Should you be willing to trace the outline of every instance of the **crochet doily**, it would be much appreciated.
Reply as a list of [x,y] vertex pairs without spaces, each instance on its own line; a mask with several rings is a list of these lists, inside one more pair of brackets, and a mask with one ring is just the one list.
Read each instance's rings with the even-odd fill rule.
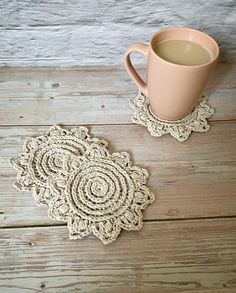
[[134,109],[134,113],[132,119],[133,122],[144,126],[148,129],[149,133],[153,136],[159,137],[165,134],[169,134],[181,142],[186,140],[193,131],[198,132],[207,132],[210,127],[207,121],[208,118],[214,114],[214,109],[207,105],[207,97],[204,95],[201,96],[197,105],[190,114],[189,114],[184,118],[180,120],[172,121],[164,120],[160,119],[152,113],[150,106],[149,98],[144,95],[139,91],[136,97],[132,100],[130,102],[131,107]]
[[95,138],[91,138],[88,133],[88,129],[82,126],[77,128],[71,129],[70,131],[63,129],[58,126],[52,126],[45,135],[37,137],[30,137],[25,140],[23,147],[24,152],[10,159],[10,161],[13,167],[18,170],[17,179],[14,185],[18,190],[22,190],[31,191],[34,196],[37,203],[40,204],[45,204],[50,197],[50,190],[48,187],[48,178],[52,176],[56,176],[63,166],[63,160],[66,155],[71,154],[77,156],[82,156],[91,144],[95,144],[97,146],[106,147],[109,145],[106,141]]
[[130,157],[127,152],[109,153],[107,142],[96,138],[91,138],[88,133],[88,129],[84,127],[78,127],[69,131],[63,129],[58,126],[52,126],[46,135],[34,138],[27,138],[24,144],[24,152],[12,158],[11,163],[18,173],[15,185],[16,189],[31,191],[39,204],[45,204],[49,206],[48,214],[53,219],[66,222],[69,230],[69,235],[71,239],[81,238],[91,233],[98,237],[105,245],[115,240],[122,229],[129,231],[141,229],[143,223],[142,212],[148,205],[154,201],[154,195],[146,186],[148,175],[146,170],[132,164]]

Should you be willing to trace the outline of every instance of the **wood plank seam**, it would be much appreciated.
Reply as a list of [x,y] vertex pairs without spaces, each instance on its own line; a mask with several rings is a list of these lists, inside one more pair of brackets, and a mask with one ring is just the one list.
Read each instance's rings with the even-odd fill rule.
[[[147,219],[142,221],[148,223],[163,222],[176,222],[176,221],[180,222],[193,221],[215,220],[232,219],[236,219],[236,215],[231,215],[233,216],[218,216],[210,217],[182,218],[161,219]],[[0,226],[0,230],[15,229],[35,228],[60,227],[65,227],[68,225],[65,223],[56,223],[54,224],[49,224],[41,225],[43,224],[37,225],[32,225],[12,226]],[[142,227],[141,231],[143,229]]]

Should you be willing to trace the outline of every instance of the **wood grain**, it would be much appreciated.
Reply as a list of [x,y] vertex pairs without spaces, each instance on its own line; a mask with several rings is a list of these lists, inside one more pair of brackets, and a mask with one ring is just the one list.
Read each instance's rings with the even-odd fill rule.
[[66,227],[47,227],[12,229],[0,229],[1,243],[1,249],[0,288],[1,292],[76,292],[97,293],[101,292],[154,293],[158,292],[167,293],[177,292],[206,293],[234,293],[236,289],[235,271],[236,267],[236,219],[222,219],[220,220],[199,220],[187,221],[153,222],[145,223],[143,230],[139,232],[123,232],[116,242],[111,245],[105,246],[92,236],[82,240],[72,241],[68,239]]
[[235,30],[235,8],[234,1],[230,0],[223,1],[219,0],[187,2],[183,0],[175,1],[160,0],[156,1],[148,0],[111,1],[103,0],[96,1],[74,0],[64,1],[28,0],[1,1],[0,6],[0,65],[4,64],[13,66],[17,64],[22,66],[29,65],[87,64],[123,64],[123,55],[129,45],[136,42],[147,42],[153,33],[165,27],[190,27],[202,30],[215,38],[221,47],[221,59],[230,62],[235,61],[236,43]]
[[[30,68],[21,69],[14,68],[13,70],[6,68],[0,69],[0,125],[22,125],[69,124],[131,124],[132,110],[129,105],[129,100],[135,96],[137,92],[136,87],[128,76],[123,67],[112,66],[114,67],[78,67],[65,69],[55,68]],[[206,91],[209,96],[209,104],[216,109],[216,113],[210,120],[221,120],[236,119],[236,113],[235,91],[236,83],[236,64],[218,64],[216,71]],[[141,67],[139,69],[143,76],[145,75],[145,69]]]
[[[236,289],[236,200],[236,122],[235,81],[236,65],[219,64],[213,79],[209,84],[207,91],[210,95],[209,102],[217,110],[210,123],[212,129],[206,134],[194,133],[186,142],[180,143],[167,135],[160,138],[151,137],[144,127],[131,124],[130,119],[132,112],[128,104],[129,98],[135,95],[136,89],[121,66],[100,67],[40,68],[0,68],[0,240],[0,292],[20,293],[31,292],[64,293],[76,292],[95,293],[179,293],[234,293]],[[136,164],[146,168],[150,172],[149,186],[156,195],[157,199],[144,213],[144,228],[139,232],[122,232],[116,243],[106,246],[92,236],[76,241],[69,240],[66,225],[51,221],[47,215],[47,207],[37,207],[30,193],[20,193],[12,187],[17,172],[9,164],[9,158],[21,152],[24,139],[28,136],[37,136],[45,133],[49,126],[58,123],[69,129],[74,125],[87,124],[93,136],[101,137],[109,141],[111,151],[128,151]],[[144,76],[144,67],[138,67]],[[18,3],[11,1],[13,6]]]
[[[210,131],[206,134],[195,133],[184,143],[180,143],[168,136],[158,138],[150,137],[145,128],[135,125],[95,125],[89,127],[93,136],[103,138],[110,141],[110,151],[128,151],[136,164],[146,168],[150,172],[149,186],[157,196],[157,200],[145,211],[145,219],[157,219],[228,216],[236,215],[236,203],[235,199],[236,189],[236,121],[232,121],[212,122]],[[0,225],[5,226],[12,226],[54,224],[47,217],[46,208],[36,206],[30,193],[20,193],[12,187],[16,172],[9,164],[9,158],[21,152],[24,139],[28,136],[42,135],[49,128],[36,126],[26,127],[4,127],[0,128],[0,149],[1,175],[0,179],[2,187],[0,191],[1,202]]]

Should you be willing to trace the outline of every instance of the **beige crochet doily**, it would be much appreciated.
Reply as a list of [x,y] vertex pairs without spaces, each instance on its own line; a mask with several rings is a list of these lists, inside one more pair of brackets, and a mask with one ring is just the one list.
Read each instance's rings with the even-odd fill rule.
[[138,230],[142,228],[142,210],[154,201],[154,195],[146,186],[148,175],[146,170],[133,165],[129,156],[126,152],[110,153],[107,148],[108,145],[106,141],[90,137],[86,127],[77,127],[69,131],[53,125],[49,130],[46,135],[34,138],[27,138],[24,144],[24,152],[11,159],[11,163],[18,171],[17,180],[15,184],[16,189],[31,191],[39,204],[47,204],[49,208],[49,216],[53,219],[67,222],[70,238],[74,239],[81,238],[92,233],[102,240],[104,244],[110,243],[116,239],[122,229],[127,230]]
[[207,105],[207,97],[203,95],[200,99],[197,105],[191,113],[181,120],[173,121],[164,120],[160,119],[151,112],[150,106],[149,99],[139,91],[136,97],[132,100],[130,102],[131,107],[134,109],[134,113],[132,119],[134,123],[142,125],[146,127],[152,136],[160,137],[161,136],[168,133],[179,141],[181,142],[186,140],[190,135],[192,131],[199,132],[207,132],[210,127],[207,121],[208,118],[214,114],[214,109],[213,109]]

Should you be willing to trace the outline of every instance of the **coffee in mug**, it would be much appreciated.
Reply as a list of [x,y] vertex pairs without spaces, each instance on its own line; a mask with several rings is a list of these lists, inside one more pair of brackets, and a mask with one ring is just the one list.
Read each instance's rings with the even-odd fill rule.
[[154,50],[156,54],[165,60],[169,62],[181,65],[198,65],[206,63],[210,61],[212,57],[210,52],[205,48],[199,44],[196,43],[191,41],[183,40],[165,40],[160,42],[157,42],[156,46],[155,44],[154,46]]

